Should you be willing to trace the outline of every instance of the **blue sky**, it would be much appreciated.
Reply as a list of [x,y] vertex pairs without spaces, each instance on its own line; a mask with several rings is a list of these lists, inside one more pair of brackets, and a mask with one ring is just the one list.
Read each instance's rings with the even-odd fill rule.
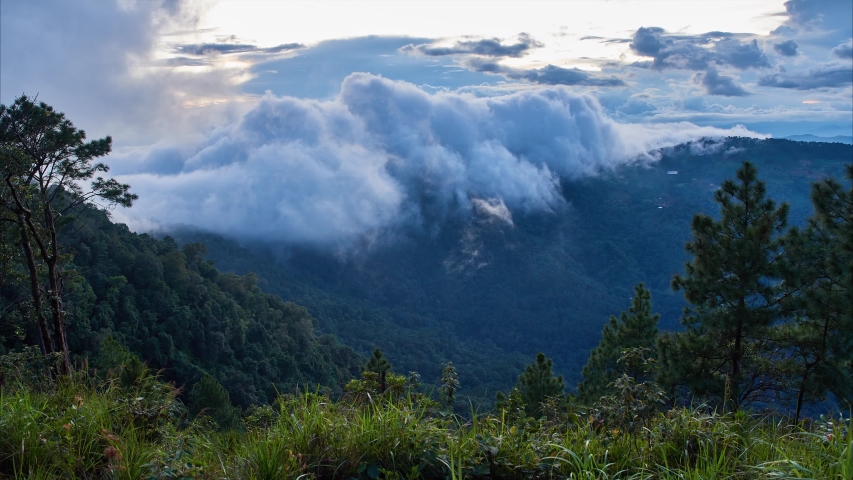
[[142,198],[135,208],[118,216],[139,230],[187,223],[223,233],[256,230],[258,238],[335,245],[375,237],[404,225],[422,225],[425,210],[467,215],[482,204],[506,218],[531,210],[554,209],[559,202],[559,178],[589,175],[625,163],[654,160],[652,149],[709,135],[853,135],[853,0],[634,1],[432,2],[332,1],[66,1],[0,2],[0,102],[7,104],[22,93],[33,95],[63,111],[92,137],[114,136],[113,171],[134,186]]

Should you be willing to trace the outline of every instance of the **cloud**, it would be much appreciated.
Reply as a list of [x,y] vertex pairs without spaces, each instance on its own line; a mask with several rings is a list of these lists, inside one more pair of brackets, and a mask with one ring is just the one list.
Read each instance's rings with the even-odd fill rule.
[[278,53],[303,48],[304,44],[296,43],[283,44],[273,47],[261,48],[255,45],[248,44],[226,43],[206,43],[202,44],[187,44],[177,45],[174,50],[180,54],[202,56],[212,54],[256,53]]
[[404,53],[432,56],[457,56],[460,65],[474,72],[499,75],[511,80],[521,80],[540,85],[573,85],[596,86],[625,86],[625,82],[614,76],[606,77],[575,68],[567,68],[550,65],[536,69],[525,69],[506,66],[494,59],[513,57],[521,57],[531,49],[545,46],[525,33],[518,35],[518,43],[511,45],[503,45],[497,38],[472,41],[461,41],[450,47],[437,46],[433,43],[417,45],[408,44],[398,50]]
[[496,221],[501,222],[509,226],[514,226],[514,224],[511,213],[504,203],[502,199],[498,198],[481,199],[472,197],[471,202],[475,212],[485,218],[487,222]]
[[133,209],[115,213],[133,226],[189,224],[230,236],[340,248],[363,238],[382,238],[382,234],[404,228],[423,228],[449,216],[489,215],[510,222],[515,212],[550,211],[563,203],[559,180],[587,177],[637,160],[652,161],[656,149],[710,136],[753,135],[744,129],[725,130],[688,124],[624,125],[611,120],[592,96],[577,94],[564,87],[537,88],[492,98],[449,92],[429,94],[410,84],[358,72],[346,78],[336,99],[324,101],[267,96],[238,122],[218,129],[207,140],[176,161],[176,150],[162,150],[140,164],[137,173],[119,176],[141,196]]
[[810,70],[808,72],[786,73],[776,73],[764,76],[760,78],[758,84],[762,86],[783,88],[801,90],[807,90],[825,88],[834,88],[841,87],[853,83],[853,66],[849,65],[830,64],[826,64]]
[[789,0],[784,4],[790,19],[782,26],[787,28],[821,31],[827,33],[846,33],[853,27],[853,16],[851,16],[851,6],[849,0]]
[[458,41],[455,45],[448,47],[438,46],[434,43],[415,45],[409,44],[399,49],[404,53],[431,56],[464,55],[473,55],[489,57],[508,57],[517,58],[523,56],[531,49],[544,47],[542,43],[537,41],[527,34],[523,33],[518,35],[518,40],[516,44],[505,45],[497,38]]
[[[159,1],[127,2],[83,0],[72,3],[60,0],[47,0],[38,2],[2,2],[0,20],[0,59],[0,102],[9,103],[21,94],[35,95],[64,113],[79,127],[85,129],[91,139],[112,134],[117,145],[153,143],[165,135],[189,135],[218,123],[228,116],[229,100],[239,97],[238,80],[246,72],[236,68],[225,70],[206,69],[203,75],[172,67],[209,66],[206,61],[185,56],[161,61],[153,54],[159,48],[163,32],[194,29],[207,6],[195,1]],[[218,102],[222,105],[206,109],[188,107]]]
[[710,32],[699,35],[680,35],[668,34],[660,27],[641,27],[636,31],[630,44],[630,48],[636,55],[652,58],[651,68],[660,70],[669,68],[695,70],[705,70],[714,66],[732,66],[742,70],[752,68],[764,68],[771,67],[768,59],[754,39],[750,41],[741,41],[738,34],[726,32]]
[[500,75],[512,80],[522,80],[537,84],[548,85],[573,85],[596,86],[625,86],[625,82],[614,76],[605,77],[575,68],[566,68],[549,65],[539,69],[521,69],[502,65],[498,63],[477,58],[472,58],[463,62],[464,66],[476,72]]
[[657,107],[646,101],[636,98],[632,98],[616,108],[616,113],[628,116],[642,115],[657,111]]
[[832,53],[836,56],[843,59],[853,59],[853,39],[851,39],[846,42],[840,44],[836,47],[832,49]]
[[746,96],[751,94],[742,87],[737,84],[733,78],[719,74],[716,69],[711,68],[704,72],[697,73],[694,77],[694,81],[703,85],[706,89],[706,93],[710,95],[730,96]]
[[789,57],[796,56],[797,54],[798,44],[793,40],[789,40],[779,43],[774,43],[774,49],[778,54]]

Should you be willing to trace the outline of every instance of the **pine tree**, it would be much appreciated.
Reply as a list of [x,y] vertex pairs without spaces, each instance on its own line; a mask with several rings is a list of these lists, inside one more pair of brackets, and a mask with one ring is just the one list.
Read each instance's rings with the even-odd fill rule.
[[528,365],[525,370],[519,377],[516,386],[520,393],[527,415],[537,417],[541,412],[541,403],[548,398],[564,394],[565,384],[562,376],[554,376],[552,369],[554,363],[541,352],[537,355],[535,363]]
[[48,105],[22,95],[10,106],[0,105],[0,178],[5,186],[0,192],[0,209],[5,211],[3,216],[12,219],[17,228],[19,244],[23,255],[22,261],[30,278],[31,312],[39,331],[38,341],[43,353],[59,352],[62,357],[61,372],[70,373],[69,353],[65,330],[66,314],[63,304],[62,291],[64,283],[63,260],[66,256],[59,238],[60,225],[79,207],[92,205],[95,199],[111,205],[130,206],[137,196],[130,193],[128,185],[98,176],[87,187],[85,182],[97,175],[108,171],[109,167],[102,163],[92,163],[97,158],[107,155],[111,149],[111,137],[87,142],[85,132],[75,128],[65,116]]
[[618,319],[613,315],[602,331],[602,338],[598,346],[591,352],[590,357],[582,372],[582,380],[578,387],[578,398],[583,402],[591,404],[607,393],[607,385],[625,373],[639,383],[647,380],[648,373],[627,365],[620,365],[619,360],[627,349],[643,348],[648,350],[647,358],[656,358],[656,343],[658,336],[657,324],[661,315],[651,313],[651,296],[649,290],[640,282],[635,288],[635,294],[628,312],[623,311]]
[[362,371],[373,372],[377,374],[379,378],[379,389],[380,393],[384,393],[388,389],[387,380],[387,374],[391,371],[392,365],[385,357],[379,348],[376,348],[367,363],[362,367]]
[[[842,185],[832,178],[813,185],[811,197],[816,212],[804,230],[793,228],[786,238],[787,257],[784,272],[785,287],[794,293],[785,299],[784,307],[793,316],[793,321],[778,328],[775,336],[781,348],[791,353],[785,367],[790,376],[790,389],[795,398],[795,422],[799,419],[803,404],[824,399],[829,391],[839,400],[853,401],[853,377],[851,373],[851,360],[853,356],[853,264],[853,188],[845,191]],[[847,165],[847,177],[853,183],[853,165]]]
[[441,377],[441,385],[440,389],[442,402],[445,407],[453,409],[452,408],[455,402],[455,392],[459,389],[460,384],[456,370],[451,361],[449,362],[444,367]]
[[236,428],[239,423],[239,412],[237,408],[232,405],[229,394],[225,389],[215,378],[206,373],[203,378],[195,384],[190,392],[190,411],[191,415],[205,414],[215,421],[221,429],[229,429]]
[[685,384],[693,394],[719,399],[733,411],[752,401],[772,399],[771,394],[779,386],[773,367],[779,354],[768,341],[769,329],[779,316],[779,260],[781,253],[781,240],[779,234],[786,226],[788,206],[783,204],[777,208],[774,202],[766,197],[765,184],[757,178],[757,170],[751,163],[745,162],[737,173],[737,181],[726,180],[715,194],[715,200],[720,206],[720,221],[703,214],[695,215],[692,222],[693,240],[685,245],[694,258],[685,267],[685,274],[675,276],[672,282],[673,290],[683,290],[689,305],[680,319],[685,331],[660,337],[659,350],[661,361],[660,381],[668,385]]

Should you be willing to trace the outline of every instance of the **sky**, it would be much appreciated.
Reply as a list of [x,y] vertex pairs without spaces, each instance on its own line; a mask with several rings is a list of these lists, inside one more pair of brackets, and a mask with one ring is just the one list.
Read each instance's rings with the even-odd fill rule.
[[0,102],[8,104],[21,94],[34,95],[63,112],[92,138],[112,135],[115,149],[107,160],[118,179],[129,182],[141,198],[132,209],[113,213],[138,231],[192,225],[234,237],[337,248],[377,241],[403,229],[425,229],[449,215],[492,215],[511,224],[513,215],[559,208],[561,180],[588,176],[629,163],[655,161],[655,149],[710,136],[853,135],[853,0],[573,1],[337,1],[47,0],[36,2],[5,0],[0,3]]

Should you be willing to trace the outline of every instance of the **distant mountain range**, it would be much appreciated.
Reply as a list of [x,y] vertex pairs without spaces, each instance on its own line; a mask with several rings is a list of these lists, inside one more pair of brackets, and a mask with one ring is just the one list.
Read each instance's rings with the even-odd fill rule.
[[841,136],[825,137],[808,134],[802,135],[794,135],[783,137],[786,139],[794,141],[807,142],[819,142],[836,143],[853,144],[853,136]]

